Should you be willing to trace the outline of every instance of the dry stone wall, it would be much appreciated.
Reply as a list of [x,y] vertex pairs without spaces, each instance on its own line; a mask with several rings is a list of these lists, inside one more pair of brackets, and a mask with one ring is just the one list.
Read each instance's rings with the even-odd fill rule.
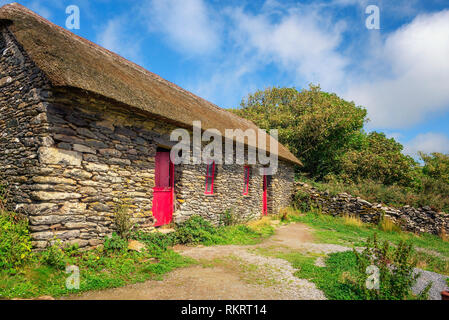
[[0,26],[0,164],[0,183],[8,185],[8,206],[10,210],[14,210],[17,203],[28,203],[32,201],[31,196],[32,187],[30,183],[36,173],[36,169],[39,165],[37,150],[41,147],[51,144],[48,135],[48,123],[46,119],[46,108],[42,101],[49,93],[49,85],[43,74],[32,62],[5,26]]
[[387,217],[404,230],[417,233],[428,233],[436,235],[441,235],[443,231],[447,236],[449,233],[449,214],[434,211],[429,207],[415,208],[408,206],[397,208],[387,206],[377,203],[371,203],[359,197],[354,197],[346,193],[342,193],[337,195],[332,195],[328,192],[323,192],[302,182],[296,182],[296,190],[306,194],[308,197],[301,199],[305,202],[310,201],[310,204],[321,209],[325,213],[335,216],[340,216],[347,215],[359,217],[364,222],[377,224],[383,217]]

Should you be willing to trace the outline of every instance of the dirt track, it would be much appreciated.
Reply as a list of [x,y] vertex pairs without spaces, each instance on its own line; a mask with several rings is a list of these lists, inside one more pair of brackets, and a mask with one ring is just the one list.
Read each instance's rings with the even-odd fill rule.
[[325,253],[329,251],[340,251],[342,247],[331,245],[331,248],[312,243],[313,239],[310,229],[306,226],[301,224],[291,224],[278,228],[275,235],[260,244],[251,246],[178,247],[176,250],[180,253],[198,260],[201,264],[176,270],[166,275],[163,281],[157,281],[153,280],[120,288],[86,293],[80,296],[73,296],[68,299],[149,299],[153,300],[178,299],[246,299],[250,300],[267,299],[280,299],[284,300],[299,299],[325,299],[323,293],[315,287],[313,283],[303,279],[299,279],[293,275],[295,269],[285,260],[260,255],[255,253],[256,248],[271,248],[303,250]]

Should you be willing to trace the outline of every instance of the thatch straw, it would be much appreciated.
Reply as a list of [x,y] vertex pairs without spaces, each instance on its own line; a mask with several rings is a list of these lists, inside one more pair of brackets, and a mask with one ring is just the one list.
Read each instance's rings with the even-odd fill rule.
[[[71,87],[89,91],[142,110],[150,114],[172,120],[191,128],[193,121],[200,120],[204,129],[215,128],[224,133],[224,129],[257,129],[254,124],[231,113],[191,93],[129,61],[115,54],[50,22],[19,4],[15,3],[0,7],[0,21],[12,23],[8,27],[33,61],[46,75],[54,87]],[[280,144],[278,154],[280,158],[300,165],[299,160]],[[265,134],[268,149],[270,138]]]

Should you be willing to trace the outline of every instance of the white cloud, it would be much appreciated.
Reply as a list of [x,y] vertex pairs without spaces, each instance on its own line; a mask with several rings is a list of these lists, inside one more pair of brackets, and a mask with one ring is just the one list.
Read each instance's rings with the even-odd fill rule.
[[137,63],[141,62],[140,61],[140,41],[132,37],[130,31],[124,32],[124,25],[127,25],[128,18],[124,17],[120,17],[109,20],[102,30],[97,36],[97,42],[103,47],[124,57]]
[[324,17],[314,10],[300,7],[290,9],[279,19],[272,19],[268,13],[262,13],[255,15],[245,12],[240,8],[229,9],[228,11],[235,25],[234,39],[243,50],[252,51],[254,56],[260,60],[262,66],[274,63],[283,69],[292,72],[297,79],[308,79],[305,81],[320,83],[326,87],[332,87],[344,78],[344,69],[348,62],[337,50],[341,42],[341,35],[345,27],[343,22],[335,23],[328,18]]
[[404,153],[412,156],[416,158],[419,150],[425,153],[439,152],[440,153],[449,153],[449,137],[443,134],[428,132],[430,133],[420,134],[415,137],[404,145]]
[[166,39],[172,46],[176,50],[186,53],[201,54],[210,53],[219,47],[220,43],[219,33],[217,29],[218,27],[213,17],[211,12],[203,0],[150,0],[144,7],[145,15],[148,21],[148,26],[151,31],[161,32],[166,35]]
[[[412,22],[389,35],[383,45],[377,52],[378,56],[367,62],[374,66],[379,66],[366,74],[364,82],[360,83],[353,82],[345,97],[367,107],[371,121],[370,126],[378,128],[402,128],[419,123],[435,113],[449,109],[449,9],[436,13],[417,16]],[[378,72],[386,69],[391,70],[387,74]]]

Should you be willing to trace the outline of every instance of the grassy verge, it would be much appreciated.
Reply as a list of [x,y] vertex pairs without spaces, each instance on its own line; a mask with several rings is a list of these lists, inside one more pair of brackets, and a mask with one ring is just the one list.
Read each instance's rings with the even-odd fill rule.
[[[192,259],[183,257],[170,248],[177,244],[196,245],[254,244],[271,235],[275,231],[267,218],[247,225],[241,225],[214,227],[206,221],[198,217],[193,217],[183,224],[177,227],[175,232],[170,234],[163,234],[157,233],[147,234],[136,232],[131,237],[145,244],[145,248],[140,252],[128,250],[126,241],[117,236],[106,240],[104,246],[89,251],[81,251],[76,247],[63,248],[57,244],[42,252],[31,252],[30,239],[26,222],[12,213],[0,212],[2,233],[0,239],[2,247],[0,264],[2,268],[0,272],[0,298],[31,298],[47,295],[55,297],[61,297],[69,294],[117,287],[153,279],[162,279],[162,275],[175,269],[187,266],[197,262]],[[65,273],[66,266],[78,266],[80,273],[80,290],[70,290],[66,288],[66,280],[69,275]]]
[[[322,290],[328,300],[367,300],[367,296],[357,283],[360,282],[360,271],[355,253],[352,251],[333,253],[325,258],[325,267],[315,266],[316,259],[321,255],[309,253],[305,254],[296,251],[280,252],[276,250],[264,248],[258,248],[258,253],[264,255],[283,259],[290,262],[296,270],[295,276],[301,279],[306,279],[314,283],[318,289]],[[419,299],[420,297],[410,294],[405,297],[390,297],[389,299]]]
[[366,239],[372,236],[376,233],[380,241],[386,240],[394,244],[398,244],[401,240],[411,244],[418,249],[414,255],[418,262],[418,267],[427,270],[444,274],[449,275],[449,243],[436,236],[428,234],[417,235],[412,233],[397,231],[398,230],[384,231],[380,226],[361,223],[342,217],[334,217],[322,214],[315,210],[304,214],[291,214],[288,218],[292,221],[304,223],[310,226],[314,229],[314,233],[315,241],[322,243],[330,243],[342,245],[350,247],[363,247],[366,243]]
[[[101,248],[83,252],[75,250],[70,253],[60,251],[64,261],[53,264],[43,258],[42,254],[34,254],[31,260],[21,268],[17,268],[14,274],[5,270],[0,272],[0,297],[7,298],[29,298],[47,295],[58,297],[73,293],[79,293],[87,291],[118,287],[133,283],[141,282],[152,279],[160,279],[162,275],[176,268],[188,266],[195,261],[184,257],[169,249],[157,251],[146,249],[141,252],[129,251],[125,248],[111,252]],[[73,265],[78,267],[80,272],[80,290],[70,290],[66,288],[66,280],[69,275],[65,273],[65,265]]]
[[280,252],[276,250],[264,248],[257,249],[259,254],[283,259],[291,263],[296,270],[295,276],[302,279],[306,279],[314,283],[318,289],[322,290],[327,298],[333,300],[358,300],[363,299],[361,295],[357,293],[350,281],[354,276],[357,270],[356,257],[352,251],[331,254],[326,259],[326,267],[319,267],[314,265],[316,260],[320,255],[310,253],[306,254],[294,251],[284,252]]

